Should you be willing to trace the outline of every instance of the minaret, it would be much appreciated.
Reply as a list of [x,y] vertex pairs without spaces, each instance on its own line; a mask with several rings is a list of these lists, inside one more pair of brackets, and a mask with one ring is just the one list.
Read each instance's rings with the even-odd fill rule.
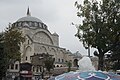
[[29,8],[28,6],[27,12],[27,16],[31,16],[31,14],[29,10]]

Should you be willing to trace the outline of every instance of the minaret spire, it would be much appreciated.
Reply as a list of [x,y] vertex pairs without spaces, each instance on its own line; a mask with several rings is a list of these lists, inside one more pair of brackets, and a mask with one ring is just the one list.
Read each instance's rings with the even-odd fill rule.
[[27,16],[31,16],[31,14],[28,6],[27,12]]

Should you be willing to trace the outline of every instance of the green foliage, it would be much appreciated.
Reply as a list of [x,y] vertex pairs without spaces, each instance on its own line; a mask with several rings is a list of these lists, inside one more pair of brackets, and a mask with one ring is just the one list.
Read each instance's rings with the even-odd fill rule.
[[66,64],[68,68],[68,72],[72,71],[71,70],[72,65],[71,61],[67,61]]
[[52,57],[52,55],[51,57],[48,53],[44,60],[44,63],[46,68],[49,73],[50,71],[50,70],[54,68],[54,59]]
[[120,62],[116,62],[112,65],[112,69],[115,71],[119,70],[120,68]]
[[20,52],[20,45],[23,41],[24,43],[24,37],[22,37],[22,33],[17,30],[13,27],[9,25],[8,29],[7,27],[5,31],[5,32],[0,34],[0,76],[1,74],[0,79],[5,76],[5,74],[7,70],[7,68],[9,64],[11,61],[12,60],[20,60],[20,55],[21,57],[19,50]]
[[78,10],[77,15],[78,17],[82,17],[83,19],[82,25],[81,23],[77,29],[78,29],[76,36],[80,39],[81,42],[82,40],[84,47],[88,47],[90,46],[94,48],[98,49],[98,54],[97,54],[99,59],[99,63],[98,68],[99,69],[103,70],[103,58],[105,53],[111,50],[117,45],[120,41],[120,10],[119,12],[120,8],[120,1],[116,0],[103,0],[100,2],[99,3],[95,0],[84,0],[84,1],[83,5],[79,4],[77,3],[79,2],[75,2],[75,6],[76,6]]
[[112,63],[110,57],[111,55],[110,54],[106,54],[105,56],[104,65],[104,69],[105,71],[114,70],[112,69],[113,63],[113,61]]
[[3,79],[1,78],[5,76],[6,69],[7,71],[7,66],[6,66],[8,59],[7,61],[7,56],[4,52],[4,51],[3,47],[4,49],[3,41],[3,34],[0,34],[0,79]]
[[118,45],[111,50],[110,61],[114,64],[112,65],[111,65],[113,70],[115,71],[120,69],[120,43],[118,43]]
[[5,48],[4,46],[5,52],[6,52],[9,59],[13,59],[17,60],[15,59],[20,60],[20,54],[21,56],[20,50],[20,46],[23,41],[24,43],[25,38],[24,40],[24,37],[22,37],[22,33],[18,31],[18,30],[11,26],[10,26],[5,30],[4,37],[4,44]]

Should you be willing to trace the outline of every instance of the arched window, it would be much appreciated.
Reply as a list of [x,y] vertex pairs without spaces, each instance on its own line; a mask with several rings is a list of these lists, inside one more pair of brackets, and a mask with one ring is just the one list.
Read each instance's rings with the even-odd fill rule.
[[26,55],[26,59],[27,61],[27,57]]
[[74,59],[74,67],[78,67],[78,60],[76,59]]
[[40,72],[42,72],[42,67],[40,65]]
[[11,64],[11,69],[14,69],[14,64]]
[[31,27],[32,26],[32,22],[29,22],[29,26]]
[[18,64],[15,64],[15,69],[18,70]]
[[59,57],[58,62],[60,62],[60,58]]
[[10,65],[9,65],[7,69],[10,69]]
[[55,61],[55,58],[52,59]]
[[41,23],[39,23],[39,27],[42,27]]
[[38,26],[38,23],[34,22],[36,23],[34,23],[35,27]]
[[28,39],[28,44],[30,44],[30,41]]
[[19,28],[21,26],[21,22],[19,22],[18,24]]
[[39,67],[37,67],[36,70],[37,73],[39,71]]
[[64,62],[64,59],[62,59],[62,62]]

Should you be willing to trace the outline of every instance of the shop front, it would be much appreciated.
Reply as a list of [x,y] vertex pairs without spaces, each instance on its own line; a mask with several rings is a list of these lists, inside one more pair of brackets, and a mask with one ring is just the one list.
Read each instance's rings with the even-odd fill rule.
[[28,63],[21,63],[20,66],[20,80],[32,80],[33,75],[32,74],[31,67],[32,69],[32,64]]
[[32,78],[33,76],[31,71],[21,71],[20,74],[20,80],[32,80]]

